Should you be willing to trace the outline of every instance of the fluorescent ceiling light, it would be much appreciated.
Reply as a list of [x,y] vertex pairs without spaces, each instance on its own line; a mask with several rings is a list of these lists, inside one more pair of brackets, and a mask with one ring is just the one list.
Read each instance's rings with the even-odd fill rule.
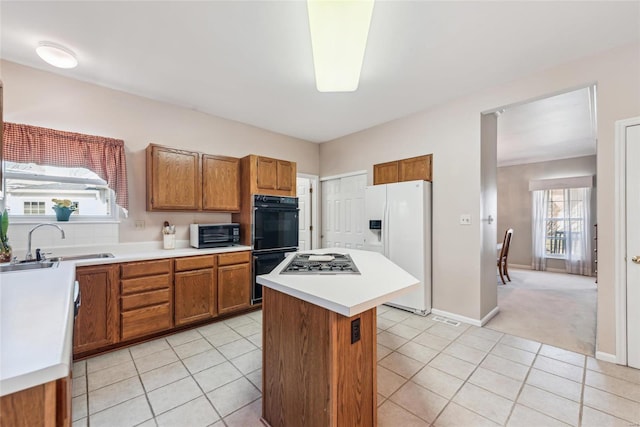
[[65,69],[74,68],[78,65],[78,62],[75,55],[72,51],[65,47],[51,42],[40,42],[36,50],[37,54],[46,62],[56,67]]
[[374,4],[374,0],[307,0],[317,90],[321,92],[348,92],[357,90],[361,71]]

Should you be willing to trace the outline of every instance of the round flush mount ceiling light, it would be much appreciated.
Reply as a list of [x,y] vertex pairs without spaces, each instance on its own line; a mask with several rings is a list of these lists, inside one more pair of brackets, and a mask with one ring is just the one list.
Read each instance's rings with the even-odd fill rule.
[[52,42],[40,42],[35,52],[46,62],[56,67],[61,68],[68,69],[76,67],[78,63],[76,56],[70,49]]

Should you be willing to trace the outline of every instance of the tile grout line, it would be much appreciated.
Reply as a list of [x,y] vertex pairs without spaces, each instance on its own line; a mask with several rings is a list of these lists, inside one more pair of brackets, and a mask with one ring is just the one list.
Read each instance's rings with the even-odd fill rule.
[[[512,416],[519,399],[526,384],[530,374],[536,361],[540,351],[542,347],[542,343],[534,355],[534,358],[528,368],[524,378],[523,379],[520,387],[516,396],[515,395],[514,404],[510,412],[504,425],[507,425],[510,420]],[[527,405],[522,405],[525,406]],[[529,408],[532,409],[534,408]]]
[[[431,368],[446,374],[462,380],[463,382],[450,398],[449,398],[429,389],[426,388],[417,383],[414,382],[414,384],[447,400],[447,403],[443,407],[436,415],[430,425],[434,425],[437,420],[441,416],[452,401],[462,388],[467,384],[469,379],[475,372],[490,353],[491,350],[497,345],[500,340],[495,341],[489,350],[485,352],[482,350],[466,345],[462,343],[457,344],[462,345],[471,348],[475,350],[484,352],[485,354],[481,360],[477,363],[475,367],[465,380],[463,380],[447,372],[443,371],[436,367],[430,366]],[[460,333],[457,337],[453,339],[444,347],[440,350],[431,349],[439,352],[438,354],[425,364],[425,366],[406,380],[405,384],[411,381],[424,367],[429,366],[429,362],[441,354],[443,354],[468,363],[473,363],[444,352],[448,348],[467,332],[471,328],[467,327],[464,331]],[[464,407],[465,409],[470,411],[485,419],[489,420],[493,422],[491,419],[468,408]],[[427,421],[422,418],[416,414],[410,411],[406,408],[401,406],[404,410],[408,412],[422,420]],[[391,400],[391,397],[403,387],[400,387],[390,395],[386,400]],[[437,324],[434,324],[420,333],[425,333],[428,329]],[[487,391],[498,396],[503,397],[499,395],[487,389]],[[440,338],[449,339],[446,337],[442,337],[437,335],[433,335]],[[385,357],[385,358],[397,351],[397,349],[391,353]],[[407,342],[413,342],[413,339],[412,339]],[[485,390],[483,387],[476,386]],[[502,336],[506,335],[503,332]],[[475,386],[475,384],[471,383],[471,384]]]
[[[485,354],[472,371],[463,382],[436,417],[433,422],[434,424],[438,419],[444,412],[451,402],[458,404],[452,400],[458,395],[458,394],[463,387],[467,384],[471,384],[477,387],[496,395],[496,396],[503,397],[497,394],[490,390],[486,390],[485,388],[481,387],[469,382],[469,380],[481,365],[491,352],[496,346],[500,341],[502,337],[497,341],[495,341],[489,350]],[[459,405],[469,411],[479,416],[492,422],[495,421],[465,406]],[[461,333],[455,340],[450,343],[450,345],[457,341],[465,333]],[[436,367],[433,368],[450,375],[452,374],[442,371]],[[441,352],[442,353],[443,351],[450,346],[446,346]],[[447,354],[452,357],[457,358],[456,356]],[[465,344],[459,343],[457,343],[463,345]]]
[[586,380],[587,370],[587,364],[588,360],[586,356],[583,365],[583,371],[581,388],[580,399],[580,404],[578,418],[578,426],[582,425],[583,418],[584,404],[584,396]]

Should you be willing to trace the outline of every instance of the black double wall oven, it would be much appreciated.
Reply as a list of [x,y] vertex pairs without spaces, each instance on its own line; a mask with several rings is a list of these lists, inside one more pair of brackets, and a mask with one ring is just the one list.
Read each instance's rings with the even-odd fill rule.
[[299,216],[298,199],[294,197],[288,197],[265,195],[253,195],[252,243],[253,247],[253,268],[252,305],[262,301],[262,286],[256,282],[256,276],[270,273],[285,258],[287,253],[297,251],[298,247],[299,227]]

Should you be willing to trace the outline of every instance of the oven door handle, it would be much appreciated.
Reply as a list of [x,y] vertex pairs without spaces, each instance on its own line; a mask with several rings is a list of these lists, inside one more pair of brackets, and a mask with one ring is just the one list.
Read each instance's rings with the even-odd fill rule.
[[276,208],[268,207],[254,206],[254,212],[259,210],[260,211],[265,212],[263,211],[274,212],[298,212],[300,208]]

